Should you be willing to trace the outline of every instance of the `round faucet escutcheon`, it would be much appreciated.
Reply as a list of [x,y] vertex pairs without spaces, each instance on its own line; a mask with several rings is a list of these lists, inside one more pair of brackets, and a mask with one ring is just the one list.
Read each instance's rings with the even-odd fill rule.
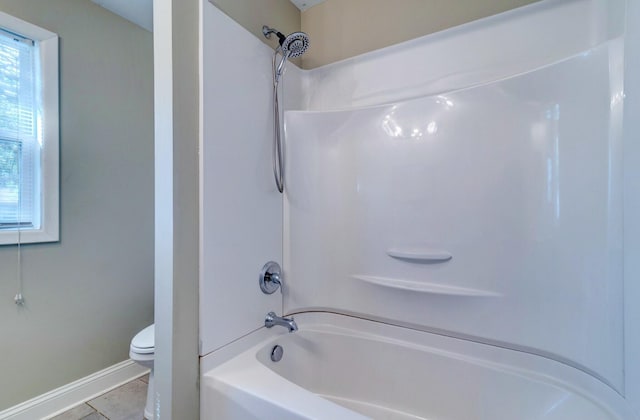
[[266,294],[272,294],[282,286],[282,272],[281,268],[278,263],[273,261],[268,261],[263,267],[260,273],[259,280],[260,289]]

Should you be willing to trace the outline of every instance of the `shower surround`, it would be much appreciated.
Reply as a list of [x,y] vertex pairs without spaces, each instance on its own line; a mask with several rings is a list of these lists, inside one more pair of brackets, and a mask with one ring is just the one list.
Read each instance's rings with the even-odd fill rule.
[[[625,55],[625,1],[545,1],[310,71],[288,66],[284,93],[286,161],[284,202],[270,179],[270,126],[271,50],[208,3],[204,3],[203,47],[204,131],[202,162],[202,248],[200,324],[202,366],[201,417],[230,419],[385,418],[393,419],[466,418],[636,419],[637,362],[625,352],[625,310],[634,315],[625,296],[623,166]],[[281,261],[284,272],[283,294],[263,295],[258,286],[259,269],[269,260]],[[271,310],[296,317],[300,330],[293,334],[260,327]],[[275,344],[285,348],[281,362],[272,362],[268,357]],[[219,32],[230,34],[243,48],[229,50]],[[250,83],[245,96],[228,87]],[[232,170],[235,182],[224,182]],[[217,322],[232,313],[228,323]]]

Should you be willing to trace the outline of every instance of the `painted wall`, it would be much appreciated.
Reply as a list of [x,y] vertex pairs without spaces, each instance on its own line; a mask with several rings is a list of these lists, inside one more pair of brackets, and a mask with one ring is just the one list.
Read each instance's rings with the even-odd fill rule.
[[468,0],[452,2],[447,0],[399,0],[391,2],[384,0],[327,0],[301,13],[289,0],[262,0],[258,8],[253,0],[209,0],[216,6],[250,32],[271,46],[275,46],[275,40],[266,40],[262,35],[261,30],[263,23],[277,28],[284,33],[302,30],[310,35],[311,42],[309,50],[297,64],[301,64],[302,68],[310,69],[415,38],[532,3],[539,0]]
[[[277,29],[286,34],[301,30],[301,18],[299,9],[292,3],[288,0],[260,0],[258,7],[255,0],[210,0],[210,2],[254,35],[264,42],[273,47],[277,46],[275,36],[268,40],[262,35],[262,26],[267,25]],[[216,36],[222,36],[229,47],[232,41],[228,34],[219,34]]]
[[422,36],[528,4],[538,0],[466,0],[453,2],[449,0],[398,0],[394,1],[380,0],[327,0],[302,13],[301,23],[302,30],[308,33],[312,41],[308,53],[302,57],[302,67],[309,69]]
[[198,154],[200,131],[200,90],[201,0],[154,0],[154,66],[156,70],[154,83],[155,137],[155,275],[155,330],[156,334],[154,367],[156,373],[155,394],[155,419],[197,419],[199,406],[198,389],[198,297],[199,231],[198,196],[199,187]]
[[0,397],[0,410],[127,359],[130,339],[138,330],[153,322],[153,69],[152,34],[86,0],[0,0],[0,10],[55,32],[60,36],[61,232],[59,243],[23,246],[23,272],[26,307],[18,309],[12,301],[16,290],[16,246],[0,246]]

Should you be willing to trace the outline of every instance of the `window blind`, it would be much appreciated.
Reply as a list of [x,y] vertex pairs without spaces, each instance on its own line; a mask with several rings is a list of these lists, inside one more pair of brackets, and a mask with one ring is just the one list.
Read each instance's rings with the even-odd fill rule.
[[39,168],[39,147],[37,131],[37,92],[35,43],[31,40],[4,30],[0,29],[0,229],[33,228],[39,224],[37,207],[38,197],[37,172]]

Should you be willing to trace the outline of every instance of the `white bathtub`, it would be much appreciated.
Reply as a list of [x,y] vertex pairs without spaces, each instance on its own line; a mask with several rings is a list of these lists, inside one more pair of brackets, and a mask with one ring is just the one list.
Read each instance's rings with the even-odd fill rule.
[[[261,329],[226,347],[205,356],[202,361],[201,418],[221,420],[355,419],[444,419],[448,420],[491,419],[557,419],[576,420],[633,419],[619,394],[585,373],[545,358],[496,347],[339,315],[324,313],[307,313],[294,316],[300,328],[298,332],[289,335],[283,328]],[[269,360],[274,345],[283,346],[284,355],[279,363]]]

